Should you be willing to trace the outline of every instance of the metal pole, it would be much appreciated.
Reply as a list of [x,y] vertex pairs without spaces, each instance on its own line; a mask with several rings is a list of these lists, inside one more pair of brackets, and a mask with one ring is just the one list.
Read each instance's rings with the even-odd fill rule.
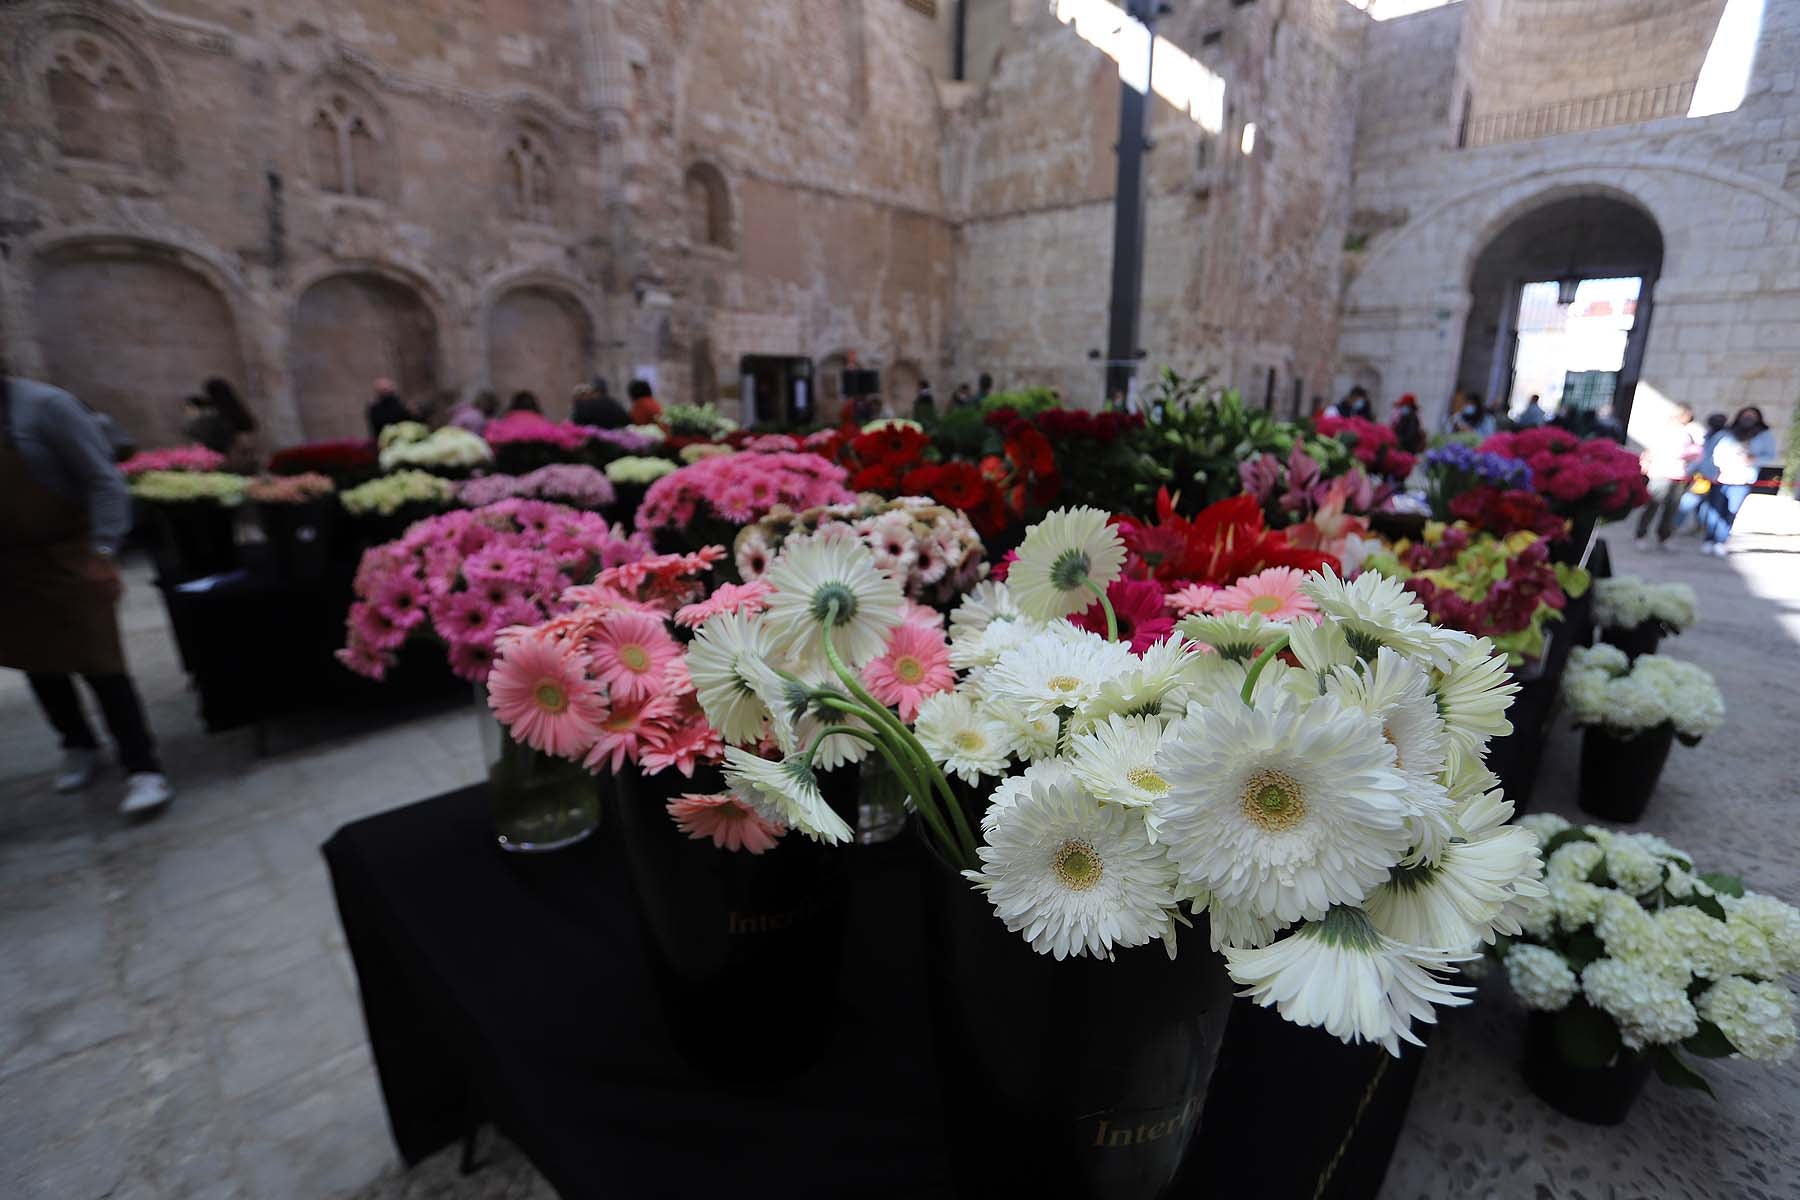
[[1149,147],[1148,124],[1155,26],[1160,0],[1128,0],[1127,13],[1147,28],[1149,45],[1143,78],[1145,90],[1140,92],[1122,78],[1115,193],[1115,225],[1104,401],[1109,402],[1114,393],[1128,393],[1137,367],[1146,205],[1143,181],[1143,157]]

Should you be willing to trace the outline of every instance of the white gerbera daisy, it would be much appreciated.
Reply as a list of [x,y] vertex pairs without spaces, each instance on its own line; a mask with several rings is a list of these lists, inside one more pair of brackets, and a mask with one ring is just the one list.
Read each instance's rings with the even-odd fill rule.
[[1055,757],[1059,752],[1058,738],[1061,731],[1058,718],[1053,714],[1028,719],[1012,705],[996,704],[983,700],[982,707],[991,715],[996,715],[1011,733],[1016,757],[1033,763]]
[[1538,897],[1548,894],[1541,881],[1542,866],[1535,836],[1518,826],[1501,826],[1471,841],[1451,841],[1433,861],[1395,867],[1389,880],[1372,891],[1363,905],[1371,920],[1386,934],[1406,944],[1460,951],[1481,942],[1492,944],[1497,932],[1516,936],[1522,931],[1511,909],[1525,896]]
[[1288,628],[1290,639],[1288,648],[1299,661],[1303,669],[1314,676],[1315,694],[1323,694],[1325,688],[1324,679],[1336,667],[1354,667],[1358,660],[1345,635],[1341,624],[1330,620],[1316,625],[1305,621],[1292,623]]
[[1079,782],[1098,800],[1148,809],[1169,793],[1169,785],[1154,768],[1163,730],[1162,722],[1154,717],[1124,717],[1115,715],[1072,740],[1070,766]]
[[1302,1026],[1322,1027],[1345,1043],[1378,1042],[1392,1055],[1399,1056],[1401,1041],[1422,1045],[1411,1029],[1413,1020],[1435,1023],[1435,1006],[1467,1005],[1470,987],[1447,984],[1435,974],[1474,956],[1402,945],[1381,933],[1363,912],[1353,907],[1333,907],[1322,921],[1309,922],[1281,941],[1260,949],[1223,948],[1230,976],[1247,988],[1240,994],[1265,1007],[1274,1006],[1285,1019]]
[[1120,575],[1126,555],[1119,533],[1108,522],[1108,513],[1097,508],[1081,507],[1054,511],[1026,532],[1006,582],[1013,599],[1022,612],[1045,621],[1083,611],[1095,602],[1096,596],[1088,584],[1103,590]]
[[986,714],[965,695],[959,692],[941,692],[928,697],[921,703],[915,726],[916,736],[932,760],[970,785],[978,784],[982,776],[997,776],[1005,773],[1015,740],[1008,726]]
[[1183,619],[1177,627],[1182,635],[1211,649],[1221,659],[1247,664],[1259,652],[1285,637],[1289,631],[1286,625],[1271,622],[1256,613],[1227,612],[1219,614],[1197,614]]
[[704,714],[725,741],[736,744],[752,743],[760,737],[768,711],[748,676],[753,664],[759,667],[776,652],[773,631],[758,617],[732,612],[715,616],[706,621],[685,651],[687,667]]
[[985,579],[964,595],[949,619],[949,637],[952,644],[966,640],[980,634],[996,621],[1004,622],[1016,619],[1022,615],[1006,583]]
[[1227,906],[1204,890],[1186,889],[1186,885],[1177,884],[1178,897],[1189,902],[1195,915],[1204,912],[1208,920],[1210,945],[1215,952],[1227,947],[1252,948],[1268,945],[1288,927],[1287,923],[1274,920],[1247,908]]
[[1022,934],[1035,950],[1062,959],[1075,954],[1111,958],[1115,949],[1138,946],[1162,937],[1173,954],[1175,927],[1174,874],[1162,848],[1149,843],[1141,817],[1116,806],[1098,804],[1070,780],[1035,779],[994,817],[978,850],[982,869],[964,874],[984,889],[1006,928]]
[[1379,647],[1385,645],[1434,666],[1447,667],[1463,636],[1432,624],[1422,604],[1398,582],[1370,570],[1347,582],[1329,570],[1309,576],[1303,587],[1328,621],[1338,622],[1348,643],[1360,658],[1373,659]]
[[852,835],[850,828],[823,799],[813,768],[801,757],[791,757],[778,762],[764,759],[738,747],[727,747],[724,768],[727,783],[764,819],[797,829],[812,839],[833,844],[849,842]]
[[1491,641],[1481,637],[1468,644],[1446,668],[1433,672],[1432,691],[1445,726],[1451,758],[1483,758],[1489,739],[1512,733],[1512,727],[1505,714],[1519,686],[1511,677],[1505,655],[1495,653]]
[[1179,636],[1171,636],[1148,647],[1134,665],[1104,684],[1096,695],[1078,713],[1073,727],[1079,732],[1113,715],[1130,716],[1156,716],[1167,720],[1181,715],[1185,710],[1190,660],[1199,657],[1193,645]]
[[1385,645],[1361,670],[1336,666],[1326,681],[1326,692],[1380,720],[1383,738],[1393,747],[1396,767],[1407,780],[1406,798],[1413,818],[1413,844],[1431,853],[1450,836],[1447,818],[1451,803],[1440,778],[1446,757],[1443,723],[1429,688],[1427,671]]
[[833,611],[837,615],[831,632],[837,651],[851,668],[859,668],[883,652],[888,634],[902,621],[903,597],[899,584],[878,570],[869,549],[853,538],[823,539],[789,539],[764,579],[775,589],[764,616],[780,642],[802,664],[822,664],[825,660],[822,634]]
[[1167,842],[1184,882],[1206,889],[1231,906],[1243,906],[1282,921],[1321,917],[1335,904],[1358,904],[1371,888],[1382,882],[1410,845],[1406,778],[1396,769],[1378,720],[1327,695],[1305,706],[1284,692],[1259,694],[1254,707],[1226,702],[1207,709],[1191,704],[1187,716],[1168,729],[1157,763],[1172,792],[1161,806],[1161,839]]
[[1034,783],[1045,782],[1061,785],[1079,786],[1076,782],[1066,760],[1055,757],[1048,757],[1029,764],[1022,773],[1005,777],[995,787],[989,798],[988,807],[982,815],[981,821],[984,832],[990,830],[1000,811],[1014,803],[1031,788]]
[[1138,662],[1126,646],[1084,632],[1081,638],[1071,639],[1046,631],[1005,652],[983,679],[984,692],[998,702],[1018,705],[1021,715],[1028,720],[1054,714],[1062,708],[1074,712],[1093,699],[1106,683],[1124,674]]

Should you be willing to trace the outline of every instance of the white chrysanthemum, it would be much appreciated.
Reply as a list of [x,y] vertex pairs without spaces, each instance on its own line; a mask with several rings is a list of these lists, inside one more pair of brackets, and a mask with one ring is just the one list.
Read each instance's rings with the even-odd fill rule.
[[764,616],[780,642],[801,665],[822,664],[825,660],[822,634],[835,607],[835,623],[831,631],[836,649],[850,667],[859,668],[883,653],[888,635],[902,621],[903,595],[899,584],[879,570],[869,549],[852,538],[825,539],[790,538],[764,578],[774,589]]
[[1097,508],[1081,507],[1054,511],[1027,531],[1006,582],[1013,599],[1023,613],[1048,621],[1085,610],[1097,600],[1089,582],[1102,590],[1120,575],[1126,554],[1118,531],[1108,523],[1108,514]]
[[1525,1008],[1543,1011],[1557,1011],[1567,1006],[1579,990],[1579,981],[1563,957],[1548,947],[1526,943],[1517,943],[1506,952],[1505,963],[1509,981],[1516,996]]
[[1095,634],[1072,640],[1046,631],[1005,652],[983,679],[984,692],[998,703],[1016,705],[1022,718],[1033,719],[1054,714],[1060,709],[1076,710],[1096,697],[1104,685],[1132,668],[1137,661],[1124,644],[1108,642]]
[[1740,1054],[1753,1060],[1783,1063],[1795,1052],[1797,1040],[1794,1019],[1794,998],[1780,983],[1755,981],[1733,976],[1721,980],[1701,994],[1697,1002],[1699,1016],[1717,1026]]
[[1562,883],[1588,879],[1593,869],[1604,861],[1604,850],[1598,843],[1591,841],[1572,841],[1564,844],[1547,858],[1545,876],[1552,883]]
[[1595,923],[1595,931],[1612,957],[1652,964],[1660,964],[1669,961],[1671,948],[1651,915],[1630,896],[1615,890],[1607,890]]
[[1460,950],[1481,942],[1493,943],[1497,932],[1516,936],[1522,929],[1515,918],[1524,898],[1533,899],[1547,892],[1540,881],[1541,864],[1534,836],[1514,826],[1501,826],[1469,841],[1450,841],[1435,860],[1395,868],[1389,880],[1373,890],[1363,904],[1369,916],[1385,934],[1410,945]]
[[1284,693],[1258,698],[1256,708],[1237,702],[1206,709],[1191,705],[1187,716],[1170,727],[1158,759],[1159,771],[1172,789],[1161,810],[1162,832],[1185,882],[1205,889],[1230,906],[1244,906],[1284,921],[1322,917],[1333,904],[1358,904],[1408,849],[1406,786],[1375,719],[1328,696],[1304,707]]
[[1685,963],[1691,974],[1699,977],[1715,979],[1729,974],[1731,957],[1727,924],[1691,905],[1670,905],[1655,913],[1654,918],[1673,959]]
[[1753,926],[1763,934],[1776,971],[1783,973],[1800,971],[1800,910],[1775,898],[1747,890],[1742,897],[1722,897],[1721,901],[1731,919]]
[[1587,1000],[1615,1020],[1625,1047],[1636,1050],[1646,1046],[1675,1044],[1697,1032],[1699,1020],[1682,982],[1634,963],[1616,958],[1601,958],[1587,965],[1581,973],[1582,988]]
[[1071,742],[1070,768],[1086,790],[1098,800],[1147,809],[1169,794],[1169,785],[1155,769],[1157,753],[1162,739],[1163,725],[1156,717],[1111,717]]
[[941,692],[928,697],[921,703],[915,726],[916,737],[933,761],[971,785],[977,784],[983,776],[997,776],[1005,773],[1016,739],[1007,725],[987,715],[963,693]]
[[1113,715],[1130,716],[1158,716],[1167,720],[1181,715],[1185,709],[1188,686],[1188,671],[1191,661],[1199,657],[1191,643],[1178,636],[1172,636],[1148,647],[1135,664],[1102,685],[1099,692],[1077,713],[1073,728],[1079,732]]
[[761,664],[775,654],[775,640],[770,628],[759,618],[734,612],[717,615],[706,621],[686,650],[686,664],[704,714],[725,741],[736,745],[757,741],[769,712],[753,687],[747,671],[750,664]]
[[1269,647],[1287,635],[1289,626],[1271,622],[1257,613],[1228,612],[1220,614],[1197,614],[1183,619],[1176,627],[1181,635],[1211,649],[1219,658],[1238,663],[1248,663],[1262,650]]
[[1405,946],[1382,934],[1363,913],[1352,907],[1334,907],[1322,921],[1309,922],[1273,945],[1256,949],[1223,948],[1230,976],[1247,988],[1240,994],[1265,1007],[1274,1006],[1285,1019],[1302,1026],[1321,1027],[1346,1043],[1377,1042],[1397,1057],[1401,1041],[1422,1044],[1411,1030],[1413,1020],[1435,1023],[1435,1005],[1465,1005],[1470,988],[1448,984],[1436,975],[1471,956]]
[[1519,818],[1517,824],[1532,831],[1543,845],[1557,834],[1573,827],[1571,823],[1557,814],[1544,812],[1528,814]]
[[1048,783],[1060,786],[1078,786],[1065,759],[1049,757],[1029,764],[1020,774],[1007,776],[998,783],[989,797],[988,807],[982,815],[981,821],[984,832],[990,829],[1001,811],[1015,802],[1036,783]]
[[1387,646],[1438,669],[1447,669],[1464,647],[1463,635],[1432,625],[1422,604],[1398,582],[1369,570],[1348,583],[1329,570],[1309,576],[1303,588],[1327,619],[1339,622],[1345,637],[1359,657],[1372,660],[1380,646]]
[[1446,763],[1444,725],[1430,691],[1426,670],[1385,645],[1360,673],[1352,668],[1337,667],[1326,681],[1327,693],[1375,717],[1381,724],[1382,737],[1394,750],[1395,766],[1407,781],[1405,796],[1410,810],[1413,844],[1431,857],[1449,836],[1448,815],[1452,803],[1440,779]]
[[949,635],[952,645],[968,640],[980,634],[996,621],[1006,622],[1016,619],[1022,615],[1006,583],[992,580],[983,580],[965,594],[951,615],[949,621]]
[[1431,689],[1444,724],[1451,759],[1484,757],[1489,739],[1510,734],[1513,728],[1505,714],[1520,686],[1510,676],[1506,656],[1495,652],[1491,641],[1480,637],[1462,648],[1446,668],[1432,672]]
[[1604,860],[1607,872],[1616,887],[1634,896],[1643,896],[1660,886],[1663,881],[1664,871],[1662,862],[1634,840],[1627,837],[1614,837],[1607,843]]
[[813,768],[802,758],[789,758],[778,762],[763,759],[738,747],[727,747],[724,773],[728,784],[764,819],[797,829],[812,839],[832,844],[849,842],[852,830],[823,800]]
[[1066,778],[1061,781],[1035,780],[995,815],[978,850],[982,869],[964,874],[984,889],[1005,927],[1024,936],[1034,950],[1062,959],[1076,954],[1110,958],[1115,949],[1139,946],[1162,937],[1173,955],[1176,906],[1173,871],[1161,847],[1150,844],[1140,815],[1115,806],[1099,804]]

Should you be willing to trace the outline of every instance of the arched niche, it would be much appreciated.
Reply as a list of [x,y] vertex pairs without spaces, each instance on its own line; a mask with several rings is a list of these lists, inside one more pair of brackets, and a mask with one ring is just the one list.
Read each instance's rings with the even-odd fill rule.
[[225,296],[176,249],[149,243],[107,241],[71,245],[50,252],[38,262],[33,281],[33,313],[47,379],[114,419],[142,447],[160,447],[185,442],[182,401],[211,376],[222,376],[238,386],[254,410],[260,398],[249,392],[232,312]]
[[372,398],[372,381],[383,376],[395,381],[405,401],[416,406],[437,396],[438,380],[438,324],[428,304],[411,284],[373,271],[352,271],[324,277],[307,287],[296,306],[290,343],[290,362],[295,401],[304,435],[311,440],[367,437],[366,406]]
[[733,245],[733,222],[729,189],[721,172],[709,162],[695,162],[688,167],[684,180],[684,199],[689,241],[693,244],[728,249]]
[[586,310],[569,293],[551,285],[529,284],[512,287],[498,297],[489,310],[487,330],[490,384],[503,401],[521,389],[536,394],[546,414],[559,418],[568,415],[572,388],[592,378],[594,370],[594,332]]

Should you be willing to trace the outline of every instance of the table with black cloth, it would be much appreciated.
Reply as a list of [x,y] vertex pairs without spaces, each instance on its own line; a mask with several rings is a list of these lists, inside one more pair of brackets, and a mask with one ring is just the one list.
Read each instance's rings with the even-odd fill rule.
[[[721,994],[711,1018],[674,1020],[662,1000],[620,846],[606,824],[586,843],[551,855],[507,855],[495,847],[483,784],[348,824],[323,847],[361,989],[368,1032],[395,1140],[408,1165],[453,1144],[482,1122],[503,1131],[565,1198],[744,1195],[907,1197],[952,1196],[924,974],[921,856],[910,837],[874,848],[850,847],[852,880],[843,968],[834,994],[794,994],[786,1022],[754,1027],[734,1018],[733,996]],[[1345,1047],[1320,1031],[1295,1029],[1239,1001],[1201,1125],[1172,1196],[1265,1198],[1375,1195],[1400,1126],[1421,1051],[1390,1063],[1377,1047]],[[753,1038],[815,1050],[802,1070],[724,1080],[709,1067],[716,1046]],[[1006,1194],[998,1173],[970,1189],[985,1196]]]

